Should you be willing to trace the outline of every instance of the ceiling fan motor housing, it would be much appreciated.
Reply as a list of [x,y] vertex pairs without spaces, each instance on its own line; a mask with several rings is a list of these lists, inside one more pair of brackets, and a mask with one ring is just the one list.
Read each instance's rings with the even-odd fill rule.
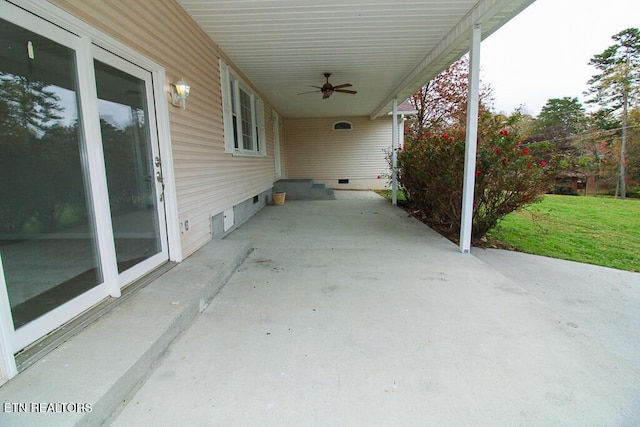
[[[347,83],[336,86],[334,86],[329,82],[329,78],[332,73],[324,73],[326,80],[322,87],[312,86],[318,89],[323,95],[323,99],[329,98],[335,91],[339,92],[351,94],[356,94],[357,92],[352,90],[348,90],[344,89],[344,88],[353,86],[349,83]],[[319,91],[311,91],[309,92],[304,92],[299,94],[299,95],[307,93],[317,92]]]

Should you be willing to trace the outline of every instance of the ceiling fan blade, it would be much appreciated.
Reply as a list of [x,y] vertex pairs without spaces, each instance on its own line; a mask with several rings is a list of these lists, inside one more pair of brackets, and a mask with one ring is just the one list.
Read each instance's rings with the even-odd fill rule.
[[299,95],[312,93],[316,93],[321,91],[319,90],[315,90],[313,91],[309,91],[296,94]]
[[341,89],[334,89],[335,92],[338,92],[352,94],[357,94],[357,91]]
[[343,88],[350,87],[353,85],[351,84],[348,83],[344,84],[333,86],[334,91],[335,89],[339,89]]

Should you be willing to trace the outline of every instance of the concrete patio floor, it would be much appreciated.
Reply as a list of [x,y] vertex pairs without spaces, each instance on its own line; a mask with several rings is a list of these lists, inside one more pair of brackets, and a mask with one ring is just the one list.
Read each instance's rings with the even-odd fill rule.
[[337,192],[338,201],[287,201],[284,206],[269,206],[224,240],[250,241],[253,250],[194,323],[170,345],[165,355],[141,387],[126,400],[111,424],[119,426],[422,426],[426,425],[543,426],[627,426],[640,425],[640,275],[527,255],[472,249],[472,256],[459,253],[457,247],[372,192]]
[[[640,424],[640,274],[504,251],[472,249],[472,255],[462,255],[453,244],[372,192],[340,191],[332,201],[287,201],[284,206],[268,206],[225,239],[213,241],[142,289],[130,292],[119,304],[0,388],[0,426],[116,425],[121,426],[513,426],[631,426]],[[31,405],[64,404],[91,406],[92,411],[36,412]]]

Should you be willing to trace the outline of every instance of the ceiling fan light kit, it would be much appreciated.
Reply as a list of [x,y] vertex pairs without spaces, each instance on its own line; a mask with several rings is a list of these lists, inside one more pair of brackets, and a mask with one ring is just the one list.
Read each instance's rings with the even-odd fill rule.
[[310,86],[317,89],[317,90],[300,93],[297,95],[320,92],[323,94],[322,99],[327,99],[335,92],[350,94],[356,94],[358,91],[344,89],[353,85],[349,83],[347,83],[334,86],[329,82],[329,78],[331,75],[331,73],[323,73],[327,81],[321,86]]

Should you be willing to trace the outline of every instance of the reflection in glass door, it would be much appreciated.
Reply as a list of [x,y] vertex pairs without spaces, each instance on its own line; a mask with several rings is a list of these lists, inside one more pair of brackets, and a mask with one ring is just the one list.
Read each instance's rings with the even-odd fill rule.
[[18,329],[103,282],[102,270],[98,256],[95,221],[91,205],[91,195],[81,121],[78,112],[78,91],[75,50],[6,21],[0,18],[0,44],[2,48],[0,67],[0,245],[14,326]]
[[[128,64],[119,64],[140,76],[135,76],[98,60],[94,61],[104,157],[106,167],[108,191],[117,261],[118,272],[122,273],[132,267],[161,253],[163,248],[162,231],[160,225],[163,206],[159,206],[159,199],[156,189],[161,183],[160,159],[156,152],[155,134],[151,132],[149,109],[147,103],[150,84],[150,73]],[[103,52],[101,57],[105,57],[111,61],[119,60]]]

